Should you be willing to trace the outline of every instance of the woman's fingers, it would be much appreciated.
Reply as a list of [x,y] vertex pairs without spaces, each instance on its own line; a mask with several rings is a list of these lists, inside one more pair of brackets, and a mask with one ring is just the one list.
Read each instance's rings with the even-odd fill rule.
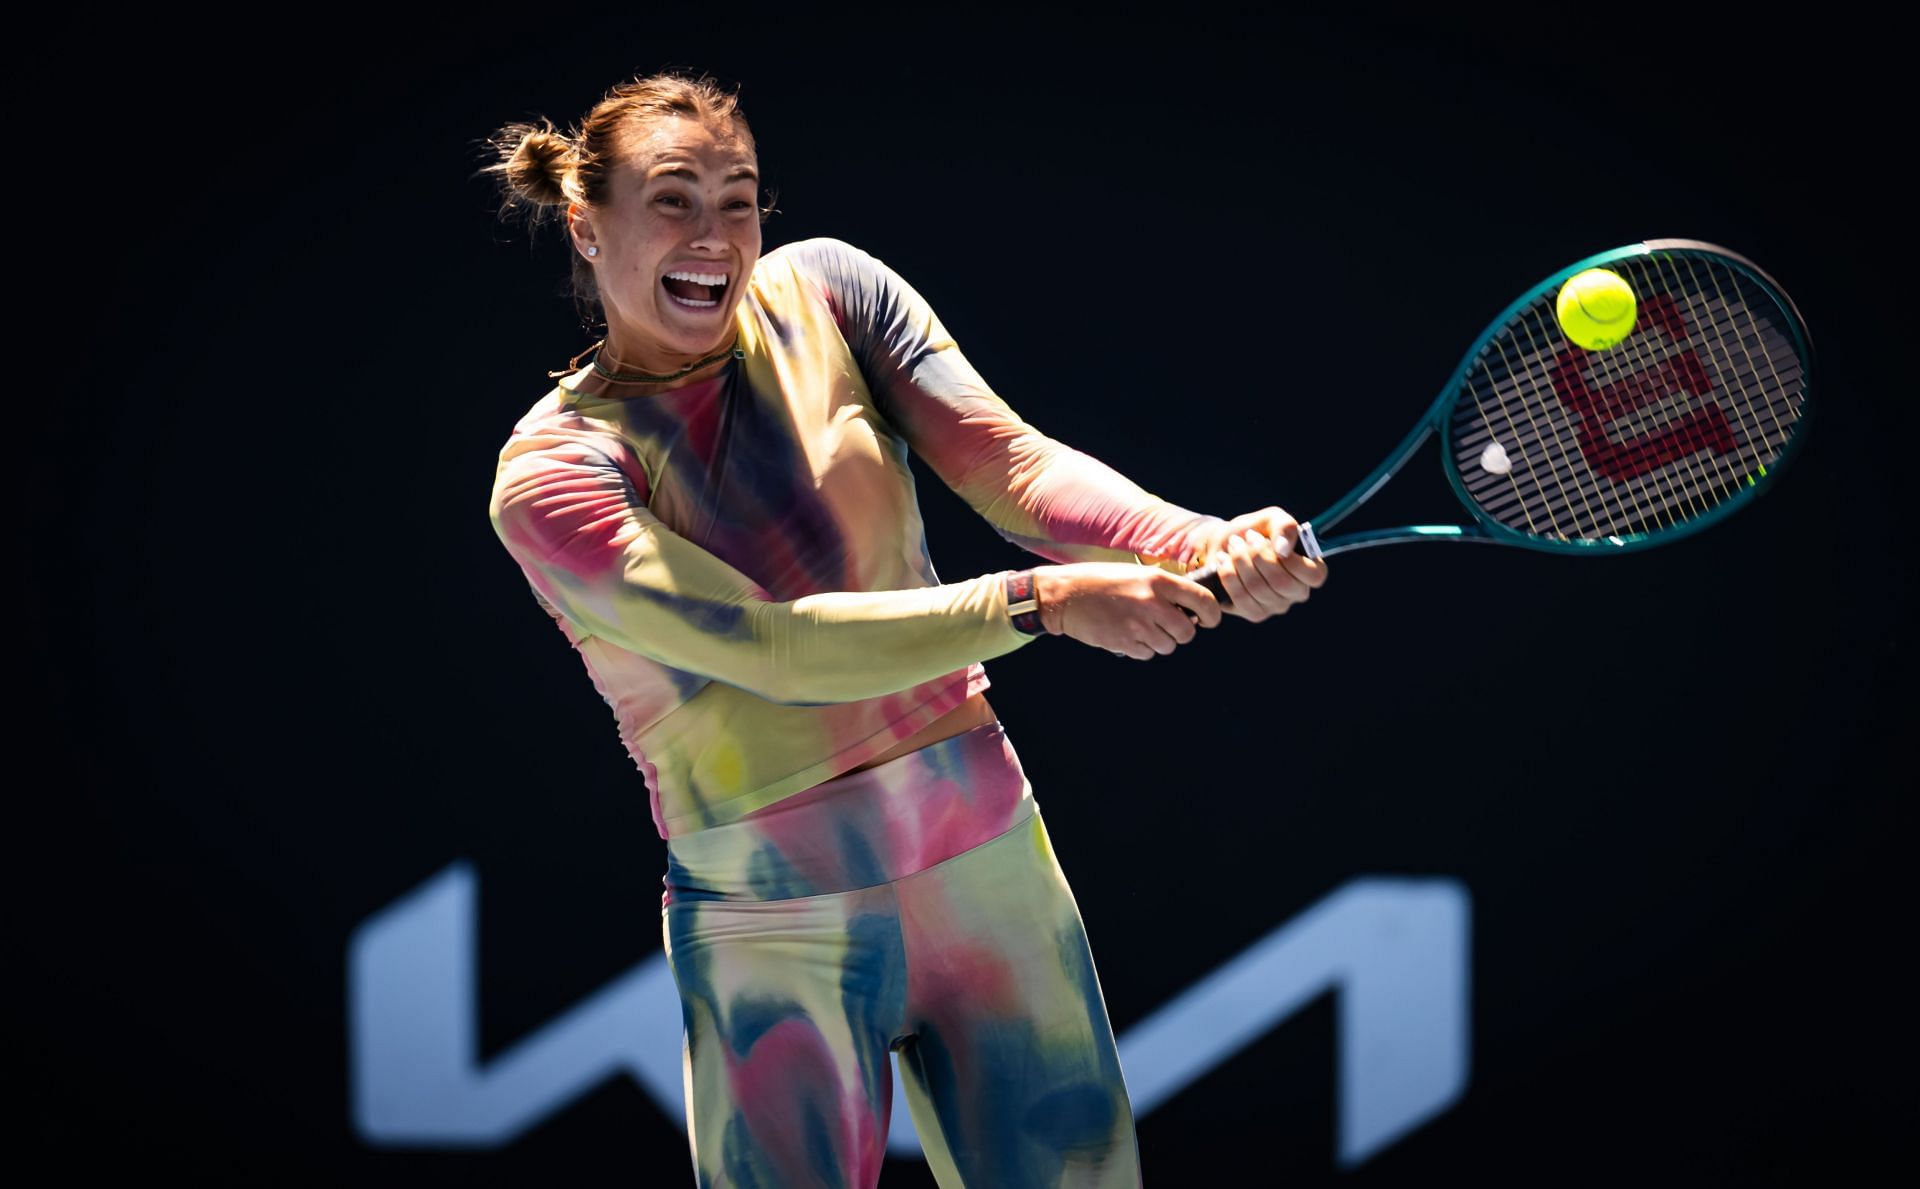
[[[1244,618],[1265,618],[1264,614],[1249,591],[1237,560],[1226,548],[1214,554],[1213,561],[1216,577],[1229,600],[1228,612]],[[1233,538],[1226,542],[1230,549]]]
[[1313,587],[1324,581],[1325,566],[1290,555],[1279,555],[1280,544],[1253,529],[1244,534],[1227,538],[1225,550],[1214,557],[1222,585],[1232,600],[1231,612],[1254,622],[1286,612],[1296,603],[1307,601]]
[[1288,572],[1310,589],[1317,589],[1324,584],[1327,571],[1324,561],[1318,561],[1296,554],[1282,559]]
[[[1156,656],[1170,655],[1182,644],[1191,642],[1199,631],[1195,622],[1181,606],[1169,601],[1156,600],[1142,605],[1140,617],[1126,623],[1125,630],[1129,638],[1125,644],[1126,654],[1144,660]],[[1156,589],[1169,596],[1179,584],[1170,582],[1163,588]],[[1200,587],[1203,597],[1211,598],[1211,594]]]
[[[1169,575],[1169,580],[1161,584],[1160,595],[1181,617],[1191,624],[1195,622],[1201,627],[1213,627],[1219,625],[1223,612],[1219,601],[1209,589],[1197,582],[1179,575]],[[1184,636],[1182,640],[1190,640],[1192,636]]]
[[1256,531],[1251,536],[1250,543],[1256,569],[1269,588],[1289,605],[1308,600],[1312,587],[1298,575],[1289,563],[1293,560],[1292,555],[1276,556],[1278,543],[1270,542]]
[[1245,619],[1257,622],[1273,615],[1284,614],[1291,604],[1283,591],[1275,589],[1273,576],[1263,569],[1261,560],[1256,559],[1246,539],[1239,535],[1228,539],[1227,546],[1234,575],[1239,581],[1244,594],[1235,594],[1235,605],[1242,608]]
[[1298,521],[1278,506],[1270,506],[1255,515],[1261,518],[1261,523],[1252,530],[1255,535],[1263,536],[1273,541],[1275,549],[1283,554],[1297,552],[1297,541],[1299,533]]

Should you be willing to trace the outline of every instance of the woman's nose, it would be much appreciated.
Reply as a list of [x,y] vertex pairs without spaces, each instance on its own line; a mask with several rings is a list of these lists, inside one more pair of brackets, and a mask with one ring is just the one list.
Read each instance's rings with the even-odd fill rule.
[[721,233],[721,222],[717,213],[710,208],[704,208],[697,221],[692,242],[695,245],[719,245],[724,243],[724,237]]

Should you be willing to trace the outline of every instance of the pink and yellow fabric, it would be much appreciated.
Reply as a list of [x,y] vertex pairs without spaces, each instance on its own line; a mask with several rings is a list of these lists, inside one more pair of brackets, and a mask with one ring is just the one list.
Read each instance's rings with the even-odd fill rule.
[[904,1095],[931,1172],[942,1189],[1138,1189],[1141,1173],[1134,1118],[1084,924],[1017,755],[997,720],[826,783],[721,826],[671,838],[662,937],[681,999],[690,1153],[698,1186],[870,1189],[880,1180],[893,1098],[892,1052],[897,1054]]
[[841,241],[821,238],[785,245],[761,257],[736,312],[744,356],[714,378],[645,397],[584,396],[562,381],[519,420],[499,456],[489,518],[542,604],[583,659],[649,789],[655,825],[663,839],[724,824],[859,766],[991,684],[981,663],[1032,641],[1008,622],[1002,571],[942,584],[928,553],[907,453],[911,450],[1008,540],[1050,561],[1137,560],[1184,572],[1203,531],[1221,522],[1153,495],[1091,456],[1054,441],[1014,412],[970,366],[927,303],[883,262]]

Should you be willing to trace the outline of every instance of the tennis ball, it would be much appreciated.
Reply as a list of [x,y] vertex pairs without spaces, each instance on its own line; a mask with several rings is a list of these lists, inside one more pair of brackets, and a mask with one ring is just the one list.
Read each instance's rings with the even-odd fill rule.
[[1604,268],[1594,268],[1577,273],[1564,283],[1558,295],[1556,309],[1558,321],[1567,339],[1590,351],[1607,350],[1623,340],[1632,332],[1636,322],[1637,304],[1633,290],[1619,274]]

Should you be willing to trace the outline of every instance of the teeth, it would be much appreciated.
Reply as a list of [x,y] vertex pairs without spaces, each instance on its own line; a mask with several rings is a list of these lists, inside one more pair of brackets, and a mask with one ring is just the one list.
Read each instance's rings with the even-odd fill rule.
[[716,274],[698,273],[687,271],[675,271],[665,274],[667,278],[685,280],[700,284],[724,286],[727,282],[727,276],[723,273]]
[[670,298],[678,303],[698,308],[712,308],[720,303],[716,300],[700,300],[686,299],[669,293]]

